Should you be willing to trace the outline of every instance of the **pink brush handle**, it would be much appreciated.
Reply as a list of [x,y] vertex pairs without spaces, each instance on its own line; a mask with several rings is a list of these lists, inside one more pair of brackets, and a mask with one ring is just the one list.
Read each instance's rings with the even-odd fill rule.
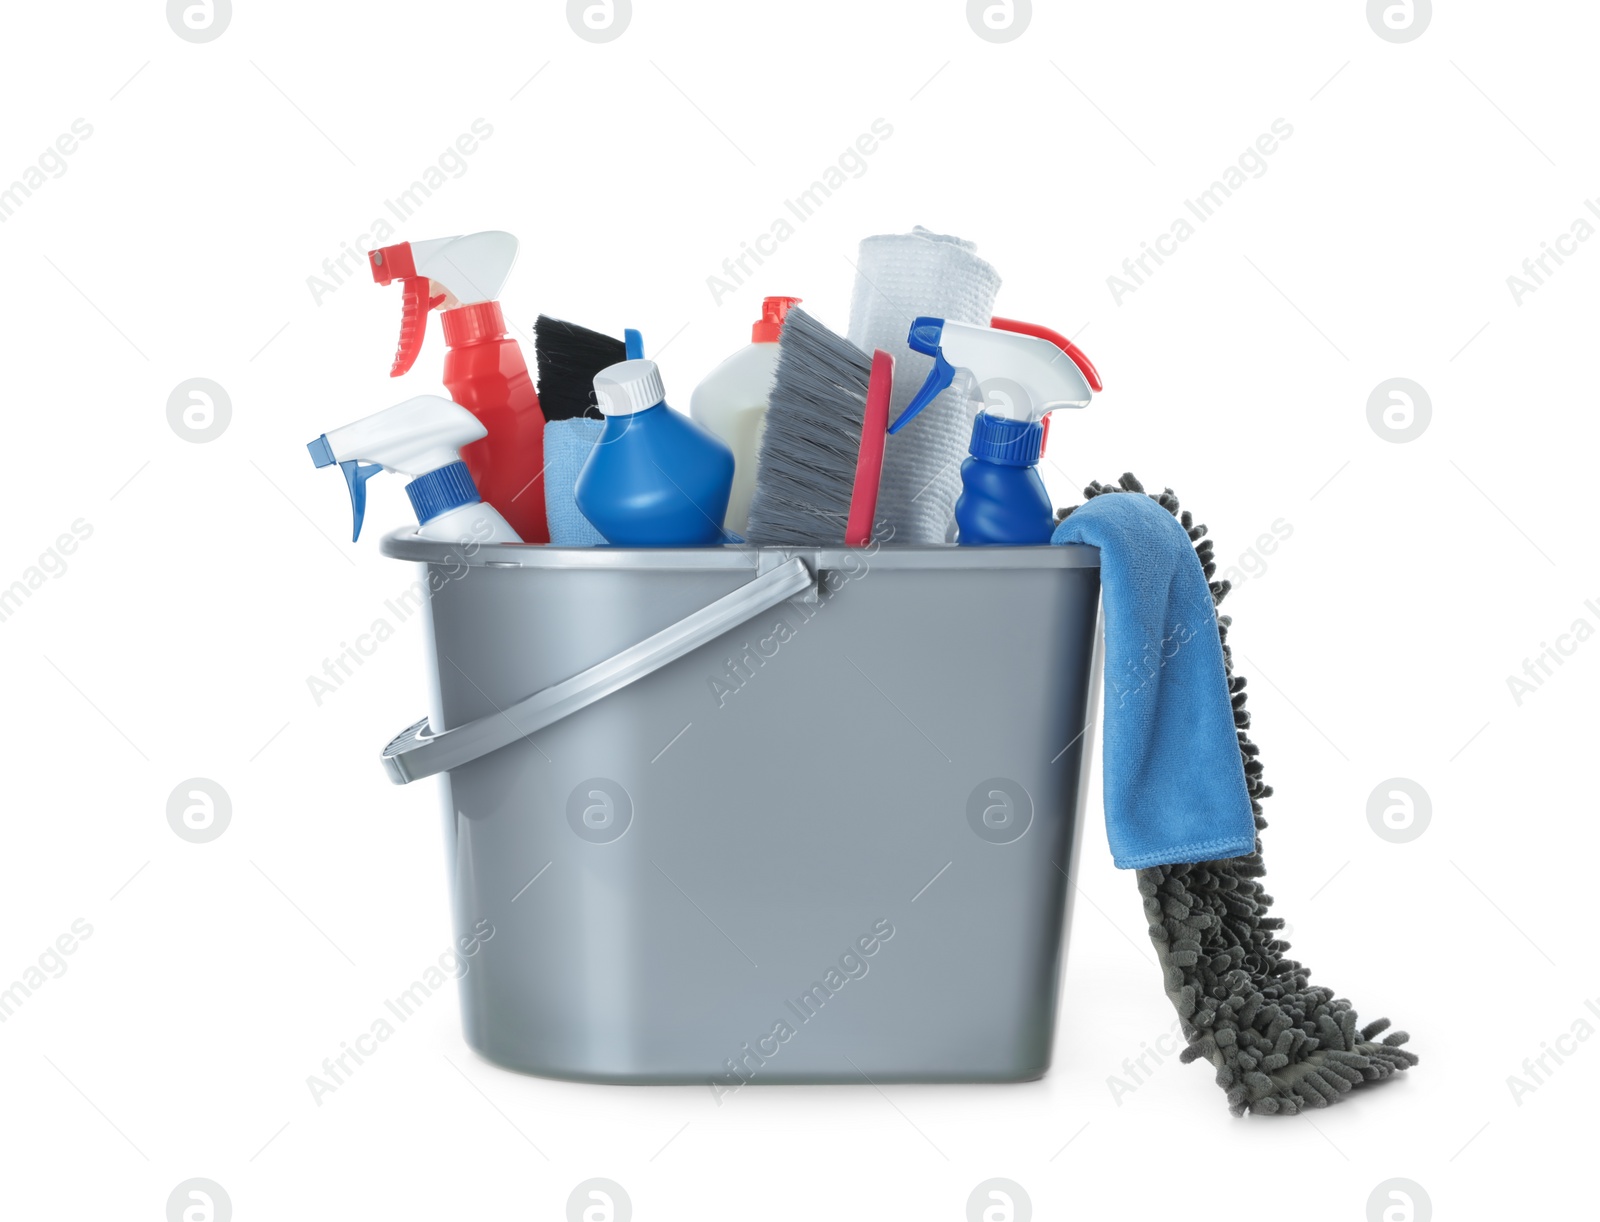
[[893,381],[894,358],[884,350],[874,350],[863,420],[861,440],[845,537],[846,546],[854,548],[867,547],[871,542],[880,485]]

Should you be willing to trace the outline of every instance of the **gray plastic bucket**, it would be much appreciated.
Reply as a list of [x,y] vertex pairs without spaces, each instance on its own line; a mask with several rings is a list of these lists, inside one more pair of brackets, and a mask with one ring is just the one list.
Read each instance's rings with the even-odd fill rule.
[[429,717],[396,737],[382,757],[395,782],[441,774],[455,925],[467,968],[459,983],[466,1040],[486,1058],[510,1068],[558,1078],[627,1083],[708,1082],[719,1097],[749,1082],[1027,1081],[1048,1069],[1097,689],[1098,552],[1090,547],[647,550],[496,545],[463,551],[397,531],[382,542],[385,555],[423,562],[435,683]]

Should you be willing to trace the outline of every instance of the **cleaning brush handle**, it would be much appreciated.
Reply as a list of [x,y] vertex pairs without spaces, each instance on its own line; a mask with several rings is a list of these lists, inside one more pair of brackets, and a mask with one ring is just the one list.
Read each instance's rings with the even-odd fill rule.
[[871,542],[880,486],[893,382],[894,358],[880,348],[873,353],[858,456],[846,529],[845,544],[852,548],[867,547]]

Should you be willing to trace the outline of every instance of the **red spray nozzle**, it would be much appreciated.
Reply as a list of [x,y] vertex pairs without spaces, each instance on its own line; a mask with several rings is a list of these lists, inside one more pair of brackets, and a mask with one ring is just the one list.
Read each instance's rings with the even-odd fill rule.
[[429,278],[417,274],[410,242],[372,250],[369,259],[374,281],[383,286],[399,279],[403,288],[403,301],[400,337],[390,373],[390,377],[399,377],[410,370],[421,350],[425,336],[428,312],[446,299],[444,294],[429,297]]
[[417,274],[410,243],[406,242],[372,250],[368,255],[374,281],[381,285],[387,285],[396,279],[415,278]]
[[801,303],[802,299],[797,297],[777,296],[769,296],[764,298],[762,305],[762,318],[752,325],[752,343],[776,343],[780,338],[782,327],[788,312],[794,306]]

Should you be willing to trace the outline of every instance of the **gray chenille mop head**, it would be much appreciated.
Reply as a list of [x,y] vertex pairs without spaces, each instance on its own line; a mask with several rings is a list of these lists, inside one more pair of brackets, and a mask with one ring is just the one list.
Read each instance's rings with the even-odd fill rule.
[[[1291,1114],[1337,1102],[1355,1086],[1387,1078],[1418,1063],[1418,1056],[1400,1046],[1410,1038],[1401,1030],[1376,1040],[1391,1025],[1385,1018],[1359,1028],[1352,1005],[1326,988],[1308,985],[1309,970],[1285,955],[1290,945],[1277,936],[1285,921],[1268,915],[1273,901],[1259,882],[1265,871],[1259,832],[1267,826],[1260,801],[1273,792],[1263,781],[1258,747],[1249,739],[1243,677],[1235,675],[1227,639],[1232,617],[1218,615],[1217,622],[1257,834],[1255,852],[1243,857],[1141,869],[1135,873],[1169,998],[1179,1014],[1188,1044],[1180,1060],[1210,1059],[1232,1112]],[[1208,580],[1214,575],[1213,545],[1169,488],[1154,499],[1187,529]],[[1090,484],[1084,495],[1145,494],[1137,478],[1125,473],[1117,485]],[[1210,582],[1214,602],[1220,605],[1232,586],[1226,580]]]

